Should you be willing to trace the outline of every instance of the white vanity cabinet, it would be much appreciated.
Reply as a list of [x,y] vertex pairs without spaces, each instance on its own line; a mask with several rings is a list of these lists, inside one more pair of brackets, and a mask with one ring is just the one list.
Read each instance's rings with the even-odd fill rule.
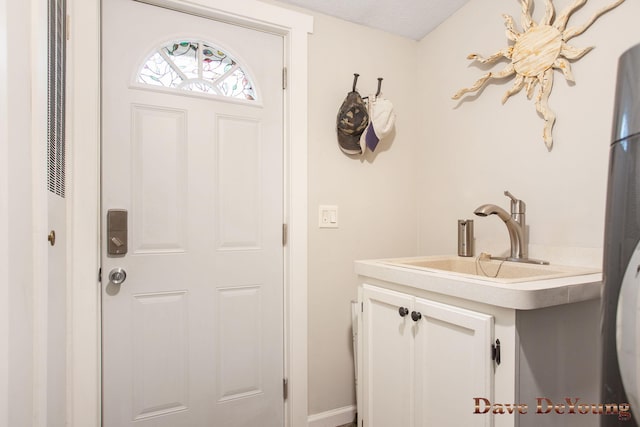
[[[599,403],[599,310],[600,274],[515,283],[503,283],[393,266],[381,261],[356,261],[356,272],[360,276],[357,363],[358,427],[597,427],[601,416],[556,413],[555,406],[564,404],[567,400],[588,404]],[[536,406],[542,401],[542,411]]]
[[491,427],[491,417],[474,415],[468,408],[460,408],[460,402],[471,402],[474,397],[493,397],[493,364],[491,346],[493,339],[493,316],[375,286],[364,284],[361,289],[362,310],[360,335],[361,343],[361,395],[363,400],[360,409],[361,426],[373,427],[406,426],[443,426],[450,425]]

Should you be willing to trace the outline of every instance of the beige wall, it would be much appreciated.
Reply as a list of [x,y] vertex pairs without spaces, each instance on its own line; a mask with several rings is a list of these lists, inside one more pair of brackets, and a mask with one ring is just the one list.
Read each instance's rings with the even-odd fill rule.
[[[414,183],[416,172],[415,154],[420,126],[413,118],[419,105],[413,90],[416,80],[417,42],[394,36],[323,15],[315,15],[314,33],[309,37],[309,307],[309,413],[314,414],[354,404],[353,363],[351,344],[351,314],[350,301],[357,298],[357,278],[353,271],[353,261],[359,259],[414,255],[417,247],[416,187]],[[378,77],[383,77],[383,94],[394,103],[397,116],[397,132],[392,144],[378,147],[374,156],[351,158],[343,154],[337,144],[335,127],[337,111],[347,92],[351,90],[353,75],[360,73],[358,88],[363,96],[376,90]],[[318,229],[318,207],[321,203],[339,206],[339,229]]]
[[[528,101],[523,91],[501,105],[501,97],[514,84],[511,78],[491,84],[477,96],[468,96],[462,103],[449,99],[459,88],[471,86],[485,71],[501,71],[509,62],[499,62],[493,67],[477,67],[466,59],[467,54],[477,52],[487,56],[507,46],[501,13],[513,15],[520,29],[520,10],[517,2],[472,0],[421,42],[418,57],[422,84],[418,98],[423,100],[419,172],[416,180],[424,190],[419,192],[419,237],[421,254],[455,253],[456,247],[456,219],[473,217],[473,210],[482,203],[496,203],[508,210],[509,205],[502,192],[507,189],[526,202],[532,254],[561,262],[579,255],[580,263],[600,265],[602,244],[608,158],[617,64],[619,55],[640,40],[635,17],[640,16],[640,2],[628,1],[602,17],[582,35],[570,40],[569,44],[578,47],[595,46],[594,50],[572,64],[576,85],[568,84],[560,71],[555,72],[555,82],[549,103],[557,115],[553,152],[547,152],[541,137],[544,122],[536,113],[534,101]],[[503,252],[508,249],[508,235],[502,222],[496,218],[475,218],[477,251]],[[570,19],[569,26],[581,25],[602,5],[610,2],[592,1]],[[544,11],[543,2],[534,2],[538,7],[533,17],[538,22]],[[556,0],[557,10],[564,9],[570,0]]]
[[[315,19],[315,30],[309,38],[309,414],[315,414],[354,404],[349,301],[356,297],[357,284],[352,265],[355,259],[411,255],[456,253],[457,218],[475,218],[477,250],[497,254],[508,250],[508,234],[499,219],[473,217],[473,210],[482,203],[494,203],[509,209],[503,191],[507,189],[526,202],[532,255],[555,261],[600,266],[607,170],[617,57],[640,40],[634,17],[640,16],[640,2],[630,0],[603,17],[570,44],[578,47],[597,46],[592,52],[572,64],[576,85],[569,85],[558,71],[549,104],[557,115],[553,152],[547,152],[542,139],[543,120],[537,115],[534,104],[521,92],[502,105],[501,98],[514,82],[511,78],[491,84],[479,94],[458,102],[450,98],[458,89],[472,85],[484,72],[505,68],[505,60],[492,67],[471,66],[465,56],[472,52],[489,55],[507,46],[502,13],[514,15],[519,26],[520,9],[517,2],[472,0],[419,43],[308,11]],[[363,94],[375,90],[377,76],[384,77],[383,92],[394,104],[398,115],[396,140],[384,151],[363,161],[344,156],[335,144],[335,115],[348,89],[354,72],[361,74],[358,87]],[[338,204],[340,228],[335,230],[318,229],[318,204]],[[603,2],[591,2],[572,16],[569,25],[582,25]],[[537,22],[544,11],[543,2],[533,14]],[[555,0],[558,9],[563,9],[570,0]]]

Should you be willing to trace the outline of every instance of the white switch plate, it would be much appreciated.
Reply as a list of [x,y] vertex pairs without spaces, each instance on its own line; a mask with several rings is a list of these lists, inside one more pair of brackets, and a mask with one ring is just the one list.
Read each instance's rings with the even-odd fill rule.
[[319,205],[319,228],[338,228],[338,207],[334,205]]

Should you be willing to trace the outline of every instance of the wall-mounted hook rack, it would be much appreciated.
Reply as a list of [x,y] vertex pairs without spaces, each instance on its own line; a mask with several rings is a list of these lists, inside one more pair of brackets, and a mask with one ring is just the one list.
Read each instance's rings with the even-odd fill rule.
[[[378,80],[377,90],[375,94],[375,98],[376,97],[380,96],[381,92],[383,78],[378,76],[377,80]],[[354,73],[354,77],[352,91],[355,92],[356,90],[357,81],[360,75],[358,73]],[[364,100],[368,100],[370,98],[367,96],[361,98]]]

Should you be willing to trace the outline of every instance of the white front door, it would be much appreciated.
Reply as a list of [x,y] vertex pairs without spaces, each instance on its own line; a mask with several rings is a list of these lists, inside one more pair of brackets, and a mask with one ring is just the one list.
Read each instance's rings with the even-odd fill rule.
[[[104,427],[147,426],[185,426],[255,427],[282,426],[284,418],[283,383],[283,176],[282,91],[283,41],[281,37],[127,0],[103,1],[103,44],[102,227],[103,423]],[[230,54],[236,62],[227,61],[229,73],[237,63],[253,81],[256,101],[240,101],[209,94],[142,84],[135,76],[157,47],[170,46],[175,42],[201,59],[205,48],[216,62],[225,55],[211,50],[212,46]],[[126,211],[128,231],[113,241],[106,228],[109,210]],[[166,69],[169,80],[182,80],[194,73],[193,85],[208,85],[206,77],[186,65],[179,69]],[[113,269],[126,270],[126,280],[120,285],[108,278]],[[117,248],[127,247],[127,254],[107,254],[109,241]],[[123,228],[117,217],[113,229]],[[166,49],[156,57],[160,64]]]

